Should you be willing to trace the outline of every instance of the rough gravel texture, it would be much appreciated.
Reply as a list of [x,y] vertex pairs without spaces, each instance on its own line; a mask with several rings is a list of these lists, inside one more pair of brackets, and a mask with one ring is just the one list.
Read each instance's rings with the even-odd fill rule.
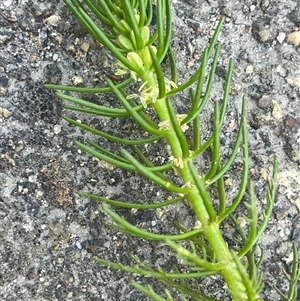
[[[100,204],[85,199],[76,194],[78,190],[90,191],[114,198],[141,202],[162,200],[168,196],[154,185],[129,172],[115,169],[79,151],[73,144],[74,139],[86,140],[93,137],[69,125],[62,118],[65,114],[62,103],[53,93],[43,87],[43,83],[54,83],[104,86],[106,76],[114,76],[116,60],[84,31],[59,0],[45,1],[31,0],[1,0],[0,5],[0,254],[0,299],[10,301],[17,300],[87,300],[132,301],[149,300],[127,283],[133,279],[145,284],[149,283],[160,289],[155,280],[122,273],[95,263],[94,256],[130,264],[129,252],[152,265],[171,269],[177,258],[162,245],[129,237],[108,228],[101,223],[107,219]],[[290,268],[292,242],[300,246],[300,102],[300,2],[295,0],[193,1],[174,1],[173,42],[182,82],[190,76],[199,64],[203,50],[212,34],[221,13],[227,17],[219,39],[223,45],[211,100],[221,100],[229,58],[234,58],[235,64],[230,103],[222,137],[224,156],[228,155],[235,136],[242,96],[246,95],[248,99],[247,110],[251,176],[254,181],[260,210],[264,210],[267,180],[271,174],[274,154],[278,156],[280,163],[278,178],[279,184],[274,212],[260,245],[266,255],[262,268],[266,279],[262,297],[269,301],[280,300],[273,287],[288,288],[281,269]],[[179,204],[159,212],[146,212],[115,209],[118,213],[134,224],[154,232],[173,232],[172,221],[176,219],[188,226],[193,225],[194,220],[187,204]],[[88,116],[72,114],[75,118],[112,133],[126,137],[139,136],[139,131],[130,120],[114,121],[103,118],[88,120]],[[206,291],[215,292],[214,296],[222,300],[228,300],[218,280],[203,282]],[[228,184],[233,196],[239,184],[239,160],[228,177]],[[164,162],[169,154],[165,150],[153,145],[148,151],[153,160]],[[88,97],[105,105],[114,104],[113,95]],[[178,110],[183,112],[188,100],[184,94],[178,101]],[[100,139],[103,145],[116,151],[117,146]],[[202,116],[204,123],[210,123],[211,111]],[[231,241],[231,230],[224,227],[225,234]]]

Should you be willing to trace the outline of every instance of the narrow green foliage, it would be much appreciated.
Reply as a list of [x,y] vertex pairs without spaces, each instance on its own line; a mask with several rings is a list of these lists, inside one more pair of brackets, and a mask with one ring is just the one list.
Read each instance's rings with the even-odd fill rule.
[[136,288],[140,290],[142,292],[147,296],[156,301],[172,301],[174,300],[170,294],[171,293],[167,290],[165,291],[167,296],[167,299],[164,298],[157,294],[149,284],[146,288],[136,282],[132,282],[132,285]]
[[293,253],[292,270],[291,275],[288,275],[284,270],[284,274],[289,283],[289,289],[287,293],[287,295],[280,289],[276,287],[275,288],[284,301],[297,301],[298,291],[298,285],[297,285],[300,279],[300,273],[299,264],[298,251],[296,246],[294,243],[293,248]]
[[69,123],[81,128],[86,131],[90,132],[106,139],[117,143],[121,143],[125,145],[138,145],[150,143],[156,141],[161,137],[157,136],[152,136],[151,138],[139,139],[134,140],[132,139],[126,139],[117,137],[96,129],[80,122],[68,117],[64,117],[65,120],[69,122]]
[[[176,59],[171,47],[172,20],[170,0],[151,0],[62,0],[86,30],[115,56],[118,69],[115,75],[127,78],[119,84],[107,79],[106,87],[94,88],[72,87],[60,85],[45,85],[48,88],[75,93],[113,93],[118,102],[117,107],[104,106],[81,98],[77,95],[57,92],[58,97],[72,104],[66,106],[67,110],[105,118],[130,118],[141,130],[140,138],[132,139],[113,135],[69,117],[64,117],[69,123],[95,136],[97,140],[75,141],[75,145],[89,154],[114,166],[142,176],[167,192],[169,199],[155,203],[150,200],[146,203],[117,200],[84,192],[78,194],[100,203],[108,218],[102,222],[113,229],[142,239],[162,242],[183,261],[168,272],[159,267],[153,268],[142,262],[135,256],[131,255],[132,267],[99,258],[95,260],[101,264],[130,273],[157,278],[166,288],[163,293],[156,293],[157,289],[132,282],[133,286],[154,300],[161,301],[185,300],[222,301],[214,298],[215,292],[203,293],[201,278],[216,277],[224,281],[223,286],[234,301],[263,301],[260,296],[264,283],[263,275],[260,271],[263,255],[259,256],[258,245],[270,218],[275,199],[278,162],[274,156],[273,176],[270,181],[266,209],[261,214],[257,209],[259,201],[254,192],[254,183],[248,179],[249,167],[248,136],[246,126],[246,97],[243,98],[239,126],[230,155],[225,159],[222,155],[221,139],[229,98],[234,63],[230,59],[223,94],[209,106],[221,47],[218,39],[224,19],[220,19],[210,43],[203,51],[200,65],[191,78],[179,86]],[[141,210],[152,210],[177,204],[187,200],[197,222],[195,227],[188,229],[175,220],[173,229],[167,229],[161,234],[137,227],[115,212],[111,206]],[[297,250],[294,245],[293,252],[294,256],[291,276],[285,274],[290,286],[287,294],[276,288],[283,301],[297,301],[297,285],[300,275]],[[233,163],[237,157],[241,157],[243,166],[240,175],[239,190],[231,200],[227,194],[225,178],[234,174]],[[168,146],[171,153],[167,163],[158,166],[148,155],[144,145],[158,142],[153,147],[164,148]],[[190,101],[183,113],[178,113],[173,97],[189,89]],[[228,243],[221,229],[224,221],[235,229],[234,243]],[[213,113],[209,132],[202,133],[201,116]],[[114,153],[98,144],[103,138],[120,146]],[[194,159],[205,160],[209,167],[200,171]],[[162,66],[163,61],[170,64],[170,72],[166,72]],[[243,228],[238,221],[242,217],[247,224]],[[150,28],[155,14],[157,24]],[[134,91],[133,81],[141,85]],[[245,209],[241,216],[241,207]]]
[[131,224],[125,220],[113,211],[107,207],[103,206],[104,210],[112,219],[116,224],[116,225],[111,224],[111,228],[112,227],[118,230],[132,235],[138,237],[155,241],[166,241],[164,240],[176,241],[185,240],[198,235],[203,231],[200,229],[192,230],[188,232],[181,234],[174,235],[158,234],[151,233],[147,231],[141,229]]
[[165,207],[180,201],[183,200],[183,197],[172,198],[172,199],[157,203],[150,204],[146,204],[130,203],[124,201],[116,200],[109,199],[101,196],[91,194],[83,192],[79,192],[80,195],[86,197],[96,201],[101,202],[115,206],[125,208],[150,210],[148,209],[155,209]]

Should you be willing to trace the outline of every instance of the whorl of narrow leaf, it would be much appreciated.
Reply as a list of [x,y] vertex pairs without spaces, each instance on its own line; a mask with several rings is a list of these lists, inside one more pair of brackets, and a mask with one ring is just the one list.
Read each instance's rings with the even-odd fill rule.
[[[168,199],[158,202],[133,200],[129,202],[84,192],[78,193],[82,196],[101,203],[108,220],[104,220],[103,224],[115,230],[143,239],[162,242],[182,260],[180,267],[173,266],[172,271],[165,271],[161,268],[153,269],[132,255],[133,267],[97,258],[97,262],[123,271],[156,278],[166,286],[164,294],[159,294],[150,286],[145,287],[135,282],[131,283],[147,296],[158,301],[173,301],[172,294],[174,290],[185,300],[190,297],[202,301],[221,301],[213,297],[214,292],[210,292],[210,296],[203,293],[197,278],[216,276],[222,277],[233,300],[238,301],[263,301],[259,295],[263,287],[263,277],[259,270],[263,256],[256,257],[257,246],[270,218],[275,200],[277,168],[278,164],[275,156],[273,176],[269,185],[266,208],[261,216],[257,209],[257,199],[254,192],[254,185],[249,179],[249,156],[246,123],[246,97],[243,98],[239,127],[231,152],[225,159],[222,155],[221,137],[228,103],[233,72],[233,59],[229,61],[228,71],[224,86],[224,94],[214,101],[212,120],[205,128],[211,128],[210,132],[202,133],[201,115],[209,105],[221,48],[218,38],[225,17],[220,18],[209,45],[203,51],[200,65],[190,79],[178,86],[178,72],[175,57],[171,47],[172,21],[170,0],[101,0],[62,0],[82,25],[100,44],[108,49],[116,59],[117,70],[115,74],[127,78],[118,84],[107,78],[107,86],[97,88],[45,85],[47,88],[78,93],[112,93],[118,101],[117,108],[90,102],[70,93],[57,92],[58,97],[72,104],[65,106],[68,110],[102,118],[130,118],[143,132],[139,138],[127,138],[116,135],[69,117],[64,117],[67,122],[95,136],[95,140],[75,140],[75,145],[96,158],[114,166],[142,176],[167,192]],[[166,229],[161,233],[138,227],[116,213],[110,206],[143,210],[158,210],[183,202],[194,212],[195,227],[186,228],[175,220],[173,229]],[[297,301],[297,283],[300,277],[297,248],[293,247],[294,258],[291,276],[286,276],[290,284],[288,292],[275,288],[284,301]],[[240,150],[243,166],[240,172],[239,188],[233,199],[228,199],[225,177],[232,172],[231,167]],[[154,142],[160,150],[168,146],[171,155],[160,165],[147,154],[147,145]],[[227,242],[220,227],[225,220],[230,220],[237,234],[235,249]],[[173,98],[189,88],[190,102],[178,112]],[[237,208],[243,202],[246,209],[243,216],[247,224],[246,231],[238,222]],[[97,142],[106,139],[120,147],[113,151]],[[206,169],[201,171],[195,163],[197,158],[205,161]],[[165,71],[164,66],[169,63],[170,70]],[[156,25],[151,27],[155,19]]]

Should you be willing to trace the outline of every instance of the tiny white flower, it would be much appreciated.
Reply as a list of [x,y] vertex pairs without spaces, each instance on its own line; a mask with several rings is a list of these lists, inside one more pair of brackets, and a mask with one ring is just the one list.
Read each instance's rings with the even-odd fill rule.
[[190,182],[185,183],[182,187],[183,188],[192,188],[195,186]]
[[183,160],[182,157],[176,158],[173,156],[172,156],[169,158],[170,160],[174,165],[174,166],[178,167],[182,169],[184,166]]
[[175,82],[172,81],[166,78],[165,77],[165,82],[167,86],[166,85],[167,91],[167,92],[171,90],[171,86],[172,88],[176,88],[178,87]]
[[160,122],[158,125],[159,129],[162,130],[168,130],[170,125],[170,121],[168,120],[167,120]]
[[129,94],[131,95],[127,95],[126,98],[126,99],[130,99],[137,98],[140,96],[136,94]]
[[[179,123],[181,124],[181,122],[188,116],[185,114],[177,114],[176,116]],[[184,125],[181,125],[181,130],[184,132],[190,127],[186,124],[182,124]]]
[[119,76],[127,74],[127,71],[126,70],[118,69],[117,70],[115,73],[115,75],[118,75],[116,76],[121,75]]

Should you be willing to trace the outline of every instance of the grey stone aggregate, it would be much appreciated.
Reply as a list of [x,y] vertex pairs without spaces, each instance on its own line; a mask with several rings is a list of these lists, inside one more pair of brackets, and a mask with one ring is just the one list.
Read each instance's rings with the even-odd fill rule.
[[[131,265],[130,252],[154,267],[161,266],[168,271],[178,260],[164,245],[133,238],[108,228],[101,222],[109,220],[102,210],[102,205],[79,196],[76,191],[82,190],[128,201],[157,202],[165,199],[168,195],[155,185],[134,174],[107,165],[78,150],[73,143],[74,138],[83,141],[94,137],[68,124],[63,118],[66,114],[110,133],[126,137],[140,137],[140,130],[129,120],[111,120],[67,112],[54,92],[43,88],[44,83],[67,84],[78,83],[82,86],[104,86],[106,77],[112,77],[116,71],[114,57],[87,34],[59,0],[46,1],[30,0],[2,0],[0,4],[0,300],[11,301],[29,300],[42,301],[50,300],[123,301],[149,300],[129,284],[130,280],[153,285],[159,292],[164,287],[155,280],[119,272],[95,263],[95,256]],[[227,17],[219,39],[222,43],[222,49],[210,102],[221,100],[229,59],[233,58],[235,63],[230,102],[221,139],[224,157],[229,157],[236,133],[243,94],[248,97],[247,111],[250,157],[250,173],[257,193],[259,210],[264,211],[267,182],[272,172],[272,163],[275,153],[279,159],[278,189],[274,211],[269,224],[260,242],[260,247],[264,252],[263,271],[266,283],[261,296],[267,301],[281,300],[272,286],[288,289],[282,270],[291,267],[292,242],[300,246],[300,226],[299,219],[300,197],[300,47],[297,39],[300,29],[300,2],[295,0],[191,1],[173,0],[173,32],[172,43],[178,63],[180,81],[184,82],[191,76],[201,61],[202,52],[212,35],[221,13]],[[187,227],[193,227],[195,221],[187,204],[181,203],[159,212],[149,212],[115,209],[118,213],[134,224],[157,233],[174,233],[173,220],[177,220]],[[215,292],[214,297],[224,301],[229,300],[219,279],[205,279],[201,284],[205,292]],[[239,157],[228,178],[228,196],[234,196],[238,188],[241,159]],[[160,145],[148,146],[147,152],[153,161],[162,163],[168,160],[168,151]],[[96,96],[84,95],[88,99],[110,106],[117,105],[116,101],[111,94]],[[176,98],[177,110],[183,113],[189,102],[186,94]],[[202,117],[204,131],[212,119],[210,109]],[[102,146],[118,152],[118,146],[101,139]],[[232,242],[233,230],[224,224],[224,235]],[[205,168],[205,161],[198,161],[199,167]]]

